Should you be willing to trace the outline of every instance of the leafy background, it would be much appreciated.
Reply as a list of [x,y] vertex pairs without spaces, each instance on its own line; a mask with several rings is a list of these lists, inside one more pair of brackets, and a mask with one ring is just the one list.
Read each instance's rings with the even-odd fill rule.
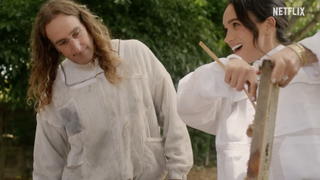
[[[230,49],[223,40],[225,35],[222,25],[222,14],[229,0],[103,0],[78,0],[81,4],[86,4],[88,8],[99,16],[100,20],[104,22],[110,29],[114,38],[127,39],[138,39],[147,45],[164,65],[170,74],[175,85],[185,75],[201,65],[213,61],[198,45],[202,40],[219,58],[230,54]],[[30,71],[30,58],[29,40],[34,19],[40,7],[44,0],[0,0],[0,91],[0,179],[4,179],[4,176],[15,178],[29,178],[32,170],[32,149],[36,122],[33,107],[26,104],[26,93],[28,86],[28,78]],[[290,17],[287,35],[294,41],[298,41],[303,38],[314,34],[320,27],[319,23],[320,17],[320,0],[286,0],[287,6],[294,7],[305,7],[305,17],[295,16]],[[214,136],[188,127],[191,138],[196,166],[215,166],[216,162]]]

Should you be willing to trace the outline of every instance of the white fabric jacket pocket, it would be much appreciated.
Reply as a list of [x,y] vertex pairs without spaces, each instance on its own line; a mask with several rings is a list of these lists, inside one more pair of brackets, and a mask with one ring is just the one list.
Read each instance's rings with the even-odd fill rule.
[[144,170],[143,177],[139,178],[141,179],[145,179],[162,180],[165,178],[166,172],[166,168],[165,170],[166,165],[166,161],[163,148],[163,138],[145,138],[144,141]]
[[70,149],[67,160],[67,167],[70,168],[74,168],[83,164],[84,163],[83,158],[83,145],[84,145],[82,140],[83,138],[82,136],[84,135],[85,131],[82,132],[77,134],[72,136],[73,137],[69,137]]

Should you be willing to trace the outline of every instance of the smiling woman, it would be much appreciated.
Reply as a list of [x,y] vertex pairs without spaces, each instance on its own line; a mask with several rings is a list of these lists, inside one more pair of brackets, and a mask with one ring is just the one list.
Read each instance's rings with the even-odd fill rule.
[[245,61],[249,63],[253,62],[258,59],[259,59],[272,49],[280,44],[284,44],[285,45],[289,44],[289,40],[285,36],[285,31],[288,24],[288,17],[284,15],[280,16],[272,16],[272,7],[279,7],[285,6],[284,1],[273,1],[274,5],[265,4],[261,1],[257,1],[253,2],[254,4],[250,6],[246,6],[243,1],[235,0],[231,0],[224,13],[223,18],[223,24],[225,29],[226,35],[225,41],[232,49],[234,53],[242,57]]
[[[223,23],[226,34],[225,41],[235,53],[225,58],[219,58],[225,65],[225,71],[215,62],[201,66],[180,80],[178,88],[178,112],[183,121],[190,126],[216,136],[218,180],[243,180],[246,176],[251,140],[246,134],[247,128],[254,118],[255,111],[246,95],[242,90],[247,84],[250,93],[255,92],[260,77],[256,75],[259,65],[263,60],[283,49],[288,42],[284,34],[288,21],[287,15],[273,16],[273,8],[286,6],[283,0],[230,0],[223,15]],[[311,167],[320,167],[320,135],[320,122],[317,117],[320,117],[319,109],[320,105],[320,76],[318,76],[319,65],[308,64],[297,62],[302,66],[293,80],[284,88],[280,90],[271,163],[270,180],[285,180],[316,179],[320,176],[320,172]],[[293,44],[294,48],[299,48],[297,52],[302,59],[305,52],[301,45]],[[289,72],[285,71],[280,85],[288,79]],[[299,163],[293,160],[299,156]],[[255,93],[250,96],[255,99]],[[305,58],[300,60],[305,63]],[[247,64],[253,62],[253,66]]]

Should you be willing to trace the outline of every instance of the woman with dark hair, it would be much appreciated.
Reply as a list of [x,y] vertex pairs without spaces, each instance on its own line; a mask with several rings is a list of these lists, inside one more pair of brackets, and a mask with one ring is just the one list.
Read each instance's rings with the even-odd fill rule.
[[[246,175],[250,149],[251,140],[246,134],[247,128],[254,118],[255,111],[248,98],[242,90],[246,83],[250,92],[257,88],[257,82],[259,78],[256,74],[260,63],[284,48],[290,43],[285,36],[285,31],[288,21],[288,17],[284,15],[280,16],[273,16],[273,7],[285,7],[284,0],[231,0],[223,15],[223,23],[226,33],[225,41],[235,53],[225,58],[219,59],[226,65],[226,72],[215,62],[204,65],[200,67],[180,80],[178,90],[178,112],[183,121],[190,126],[216,136],[216,140],[218,175],[218,180],[243,180]],[[301,67],[298,73],[286,87],[280,90],[274,141],[269,179],[278,180],[319,179],[320,173],[315,167],[320,167],[320,98],[319,94],[320,90],[319,62],[306,62],[304,46],[295,43],[288,46],[300,57],[299,63]],[[279,82],[280,86],[284,85],[293,71],[285,70],[282,74],[283,79]],[[273,83],[278,81],[272,78]],[[253,63],[252,67],[247,63]]]

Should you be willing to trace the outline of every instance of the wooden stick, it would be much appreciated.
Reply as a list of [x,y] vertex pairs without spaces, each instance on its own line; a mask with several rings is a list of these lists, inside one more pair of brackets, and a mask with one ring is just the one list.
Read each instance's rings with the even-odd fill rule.
[[[201,40],[199,44],[214,60],[225,70],[225,66],[213,52],[212,52]],[[253,109],[256,109],[256,105],[255,104],[250,97],[250,96],[247,90],[244,87],[244,90],[253,107],[255,108]]]

